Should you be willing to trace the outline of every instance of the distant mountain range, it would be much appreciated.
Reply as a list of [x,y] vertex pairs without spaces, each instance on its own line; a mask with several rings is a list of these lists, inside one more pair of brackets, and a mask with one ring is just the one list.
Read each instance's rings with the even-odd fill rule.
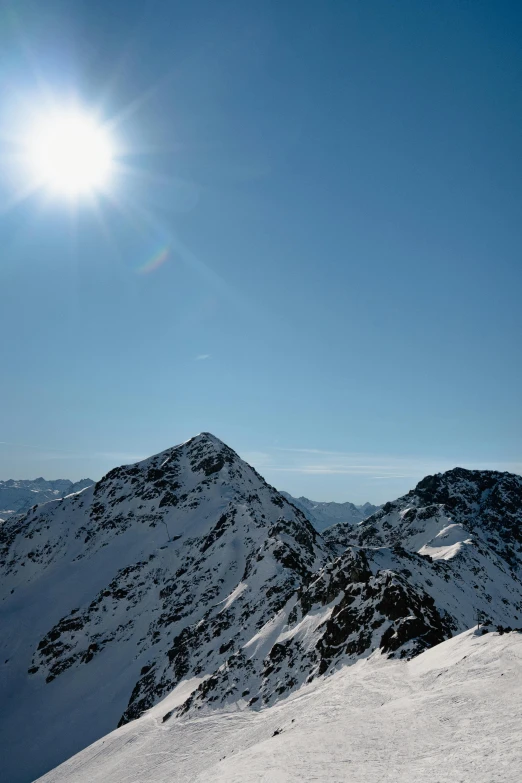
[[[66,479],[46,480],[41,477],[33,480],[10,480],[0,481],[0,519],[4,519],[14,514],[22,514],[26,512],[35,504],[41,504],[80,491],[96,482],[88,478],[75,482]],[[356,524],[380,508],[368,502],[357,506],[349,502],[342,503],[313,501],[304,497],[294,498],[287,492],[280,493],[301,510],[319,532],[334,524],[341,523]]]
[[[479,618],[491,628],[522,628],[522,477],[505,473],[457,469],[423,479],[415,489],[354,525],[351,517],[319,534],[301,507],[312,501],[293,500],[274,489],[231,449],[210,433],[203,434],[137,464],[117,468],[81,492],[40,505],[5,521],[0,528],[0,736],[4,777],[11,783],[27,783],[115,729],[137,719],[137,725],[170,728],[206,716],[227,723],[231,715],[269,708],[304,686],[372,655],[405,661],[475,626]],[[197,780],[176,775],[183,756],[199,753],[197,745],[177,751],[160,774],[155,751],[128,769],[129,755],[121,754],[121,766],[97,772],[91,764],[88,780]],[[78,781],[78,767],[68,762],[52,780]],[[110,746],[135,735],[121,728],[107,740]],[[247,780],[240,769],[232,780]],[[339,507],[353,504],[312,504]]]
[[34,480],[12,480],[0,481],[0,518],[4,519],[14,514],[26,513],[34,504],[40,504],[81,490],[95,483],[90,479],[84,479],[77,482],[61,479],[48,481],[40,477]]
[[367,502],[362,505],[356,505],[350,502],[337,503],[335,502],[322,502],[314,501],[302,496],[298,498],[293,497],[288,493],[282,491],[281,494],[294,505],[301,510],[318,531],[322,532],[329,527],[339,523],[351,525],[357,524],[369,516],[377,511],[380,507]]

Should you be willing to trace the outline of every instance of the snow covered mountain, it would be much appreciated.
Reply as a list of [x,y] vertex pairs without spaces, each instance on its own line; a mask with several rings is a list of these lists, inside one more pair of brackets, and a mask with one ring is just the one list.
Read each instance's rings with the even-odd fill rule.
[[377,511],[378,511],[381,506],[375,505],[366,501],[364,504],[356,506],[362,513],[365,519],[366,518]]
[[522,635],[516,633],[479,635],[470,630],[409,660],[388,661],[379,653],[306,686],[269,709],[222,712],[164,723],[161,715],[184,696],[175,692],[145,715],[108,735],[42,778],[40,783],[120,783],[124,781],[146,783],[300,783],[304,781],[370,783],[416,783],[430,780],[440,783],[493,783],[518,783],[522,766],[522,719],[520,708],[522,697]]
[[522,477],[504,473],[456,470],[421,480],[417,488],[355,527],[347,524],[324,532],[333,550],[341,538],[343,553],[324,566],[309,583],[296,592],[274,618],[230,662],[199,687],[177,714],[204,707],[211,688],[215,703],[228,704],[231,684],[240,682],[250,698],[266,706],[303,683],[380,650],[390,656],[411,657],[473,626],[478,615],[493,626],[522,627]]
[[75,495],[34,508],[24,517],[6,521],[0,529],[0,662],[0,729],[4,772],[11,783],[33,779],[125,721],[135,718],[171,691],[180,680],[192,676],[195,685],[221,665],[259,631],[328,558],[328,551],[307,519],[222,442],[207,433],[135,465],[114,469],[95,485]]
[[69,494],[80,491],[94,483],[90,478],[75,482],[63,479],[47,481],[41,477],[34,480],[12,480],[0,481],[0,518],[4,519],[14,514],[26,513],[34,504],[44,503],[50,500],[59,499]]
[[456,468],[445,473],[426,477],[412,490],[398,500],[387,503],[378,511],[356,527],[347,524],[332,526],[324,535],[332,546],[337,545],[341,551],[350,545],[362,547],[391,547],[399,545],[410,551],[415,551],[438,560],[449,560],[458,555],[464,556],[473,539],[488,547],[498,556],[505,560],[514,573],[519,574],[522,564],[522,476],[494,471],[478,471]]
[[105,734],[147,713],[166,730],[200,716],[278,708],[280,700],[301,688],[373,654],[407,660],[473,626],[478,612],[494,626],[522,627],[522,477],[502,473],[456,470],[423,479],[414,490],[361,522],[333,526],[321,537],[302,513],[216,437],[206,433],[135,465],[117,468],[84,492],[38,507],[0,527],[0,663],[0,733],[9,783],[27,783]]
[[335,524],[342,523],[350,525],[358,523],[377,511],[379,507],[367,502],[367,503],[358,506],[349,502],[342,503],[313,501],[303,496],[298,498],[292,496],[286,492],[280,492],[283,496],[301,510],[318,531],[322,532],[327,528]]

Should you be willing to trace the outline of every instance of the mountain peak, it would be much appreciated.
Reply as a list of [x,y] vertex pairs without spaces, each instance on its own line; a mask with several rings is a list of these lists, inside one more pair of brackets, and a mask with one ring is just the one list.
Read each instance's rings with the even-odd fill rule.
[[[0,604],[5,616],[17,616],[21,634],[0,633],[0,660],[11,662],[0,671],[0,733],[15,759],[6,776],[14,783],[35,778],[38,768],[54,766],[83,745],[88,727],[90,740],[142,714],[186,678],[196,683],[241,658],[244,648],[329,558],[325,544],[304,516],[222,441],[206,431],[183,443],[132,465],[113,468],[92,488],[30,509],[26,516],[0,524]],[[35,716],[45,714],[45,731],[39,733],[39,753],[23,762],[20,725],[34,735],[26,720],[29,702]],[[104,683],[104,708],[88,697],[99,682]],[[230,686],[220,699],[238,698],[238,686]],[[25,687],[14,690],[13,677]]]
[[204,431],[189,439],[186,443],[192,443],[203,442],[211,444],[219,448],[228,447],[224,442],[211,433],[206,431]]
[[416,486],[412,493],[432,492],[444,486],[466,482],[477,487],[485,487],[492,486],[496,483],[507,480],[513,482],[522,481],[522,477],[512,473],[493,470],[466,469],[458,466],[447,471],[425,476]]
[[522,502],[522,476],[505,472],[490,470],[470,470],[458,467],[443,473],[427,476],[419,482],[415,488],[409,492],[406,498],[416,498],[424,504],[443,504],[452,509],[465,510],[470,514],[476,514],[478,510],[491,509],[498,505],[501,497],[503,501],[512,500],[507,505],[518,511]]

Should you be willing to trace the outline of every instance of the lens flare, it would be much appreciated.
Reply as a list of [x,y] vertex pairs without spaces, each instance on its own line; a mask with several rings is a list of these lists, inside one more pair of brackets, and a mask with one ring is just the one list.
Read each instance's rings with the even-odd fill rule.
[[136,270],[138,274],[142,275],[151,273],[156,270],[166,262],[169,256],[170,252],[170,247],[166,246],[158,252],[144,264]]

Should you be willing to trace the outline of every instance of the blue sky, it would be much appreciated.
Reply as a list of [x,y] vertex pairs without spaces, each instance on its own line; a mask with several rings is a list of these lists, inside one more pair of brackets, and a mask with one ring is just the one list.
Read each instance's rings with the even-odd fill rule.
[[[517,2],[371,2],[175,2],[20,0],[0,3],[0,244],[1,351],[0,478],[100,476],[114,465],[144,457],[207,429],[226,441],[279,488],[321,500],[385,501],[411,488],[422,475],[460,465],[522,471],[521,255],[522,109],[522,7]],[[72,204],[42,191],[20,198],[12,141],[20,102],[38,102],[45,91],[65,100],[73,93],[113,125],[123,170],[113,180],[111,193]],[[147,272],[161,254],[165,262]]]

